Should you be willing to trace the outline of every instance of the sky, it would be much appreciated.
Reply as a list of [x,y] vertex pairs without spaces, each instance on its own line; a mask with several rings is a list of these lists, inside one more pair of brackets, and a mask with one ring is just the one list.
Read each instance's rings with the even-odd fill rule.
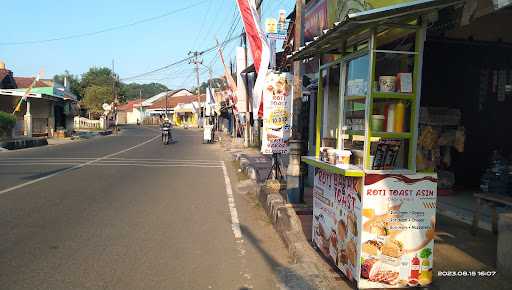
[[[67,70],[73,75],[81,75],[91,67],[111,67],[113,59],[115,71],[122,79],[141,74],[186,58],[189,51],[200,51],[214,46],[216,37],[221,41],[225,40],[231,27],[236,28],[232,35],[235,36],[241,33],[242,26],[235,0],[147,0],[143,1],[127,0],[90,0],[86,1],[42,0],[26,0],[22,1],[3,1],[2,6],[3,30],[0,39],[0,59],[17,76],[33,76],[43,67],[46,79]],[[184,63],[159,72],[124,81],[144,83],[160,82],[172,89],[184,87],[189,88],[195,85],[195,77],[192,64]],[[262,7],[263,19],[270,17],[277,17],[279,9],[285,9],[287,14],[292,10],[295,0],[264,0]],[[85,34],[133,23],[147,18],[158,18],[151,21],[147,21],[126,27],[92,35],[55,41],[33,43],[11,44],[21,42],[45,40]],[[212,52],[203,56],[203,63],[212,67],[214,76],[219,76],[224,72],[217,54]],[[234,59],[235,47],[240,45],[240,40],[235,40],[226,45],[224,51],[226,59]],[[209,72],[203,66],[200,79],[206,80]]]

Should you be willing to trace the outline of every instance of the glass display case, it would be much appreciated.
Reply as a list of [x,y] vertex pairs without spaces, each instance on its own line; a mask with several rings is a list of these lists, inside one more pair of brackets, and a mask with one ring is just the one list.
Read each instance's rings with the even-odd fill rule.
[[316,157],[324,161],[328,161],[328,150],[350,151],[350,164],[363,171],[379,171],[386,170],[400,172],[415,172],[415,159],[418,93],[417,81],[420,50],[423,46],[418,44],[421,29],[417,26],[407,24],[403,27],[389,27],[369,29],[366,33],[367,37],[347,47],[337,60],[320,66],[318,115],[317,126],[320,126],[317,136],[318,147]]

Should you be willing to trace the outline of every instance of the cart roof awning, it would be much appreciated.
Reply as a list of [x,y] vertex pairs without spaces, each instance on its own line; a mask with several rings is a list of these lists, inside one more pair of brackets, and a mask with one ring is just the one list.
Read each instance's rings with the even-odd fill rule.
[[371,27],[386,24],[398,24],[410,19],[421,16],[440,9],[463,3],[463,0],[419,0],[411,2],[383,7],[377,9],[373,9],[361,12],[348,14],[345,20],[340,22],[336,22],[331,29],[324,30],[322,35],[315,37],[314,41],[306,43],[306,45],[288,57],[292,60],[300,60],[312,58],[321,54],[332,53],[339,53],[338,51],[343,45],[345,40]]

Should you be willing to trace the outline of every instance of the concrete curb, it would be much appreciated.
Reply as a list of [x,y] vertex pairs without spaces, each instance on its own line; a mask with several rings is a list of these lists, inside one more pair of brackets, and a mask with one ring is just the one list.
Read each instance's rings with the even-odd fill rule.
[[[256,193],[257,197],[266,213],[272,221],[273,225],[288,249],[289,255],[293,262],[298,265],[297,270],[299,275],[311,285],[315,289],[340,289],[331,283],[337,274],[332,272],[322,259],[309,243],[302,229],[301,222],[294,209],[291,205],[286,203],[281,195],[267,192],[265,185],[257,186]],[[289,289],[296,289],[294,286]]]
[[47,139],[45,138],[31,138],[29,139],[20,139],[4,141],[0,142],[0,147],[4,148],[8,150],[16,150],[28,148],[44,146],[48,145]]
[[294,263],[293,268],[293,273],[286,273],[284,289],[353,289],[347,283],[345,287],[340,287],[338,282],[336,286],[334,281],[339,280],[339,274],[332,270],[329,265],[325,262],[313,248],[307,240],[302,228],[301,222],[295,210],[291,205],[286,203],[281,194],[270,192],[264,184],[258,184],[260,172],[265,169],[251,165],[249,159],[245,158],[246,154],[242,148],[231,148],[231,142],[225,140],[220,145],[232,155],[232,160],[239,161],[241,171],[251,178],[250,186],[245,185],[245,192],[254,194],[265,212],[272,222],[273,226],[287,247],[289,255]]

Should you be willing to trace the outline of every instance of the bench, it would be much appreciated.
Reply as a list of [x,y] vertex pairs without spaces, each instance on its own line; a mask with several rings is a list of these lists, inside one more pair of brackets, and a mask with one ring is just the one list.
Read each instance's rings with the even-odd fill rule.
[[474,214],[473,219],[471,231],[472,235],[476,235],[481,215],[482,208],[484,205],[491,208],[492,230],[495,235],[498,231],[498,217],[496,209],[496,205],[501,205],[512,206],[512,198],[507,196],[500,195],[491,193],[475,193],[474,196],[476,198],[477,204]]

